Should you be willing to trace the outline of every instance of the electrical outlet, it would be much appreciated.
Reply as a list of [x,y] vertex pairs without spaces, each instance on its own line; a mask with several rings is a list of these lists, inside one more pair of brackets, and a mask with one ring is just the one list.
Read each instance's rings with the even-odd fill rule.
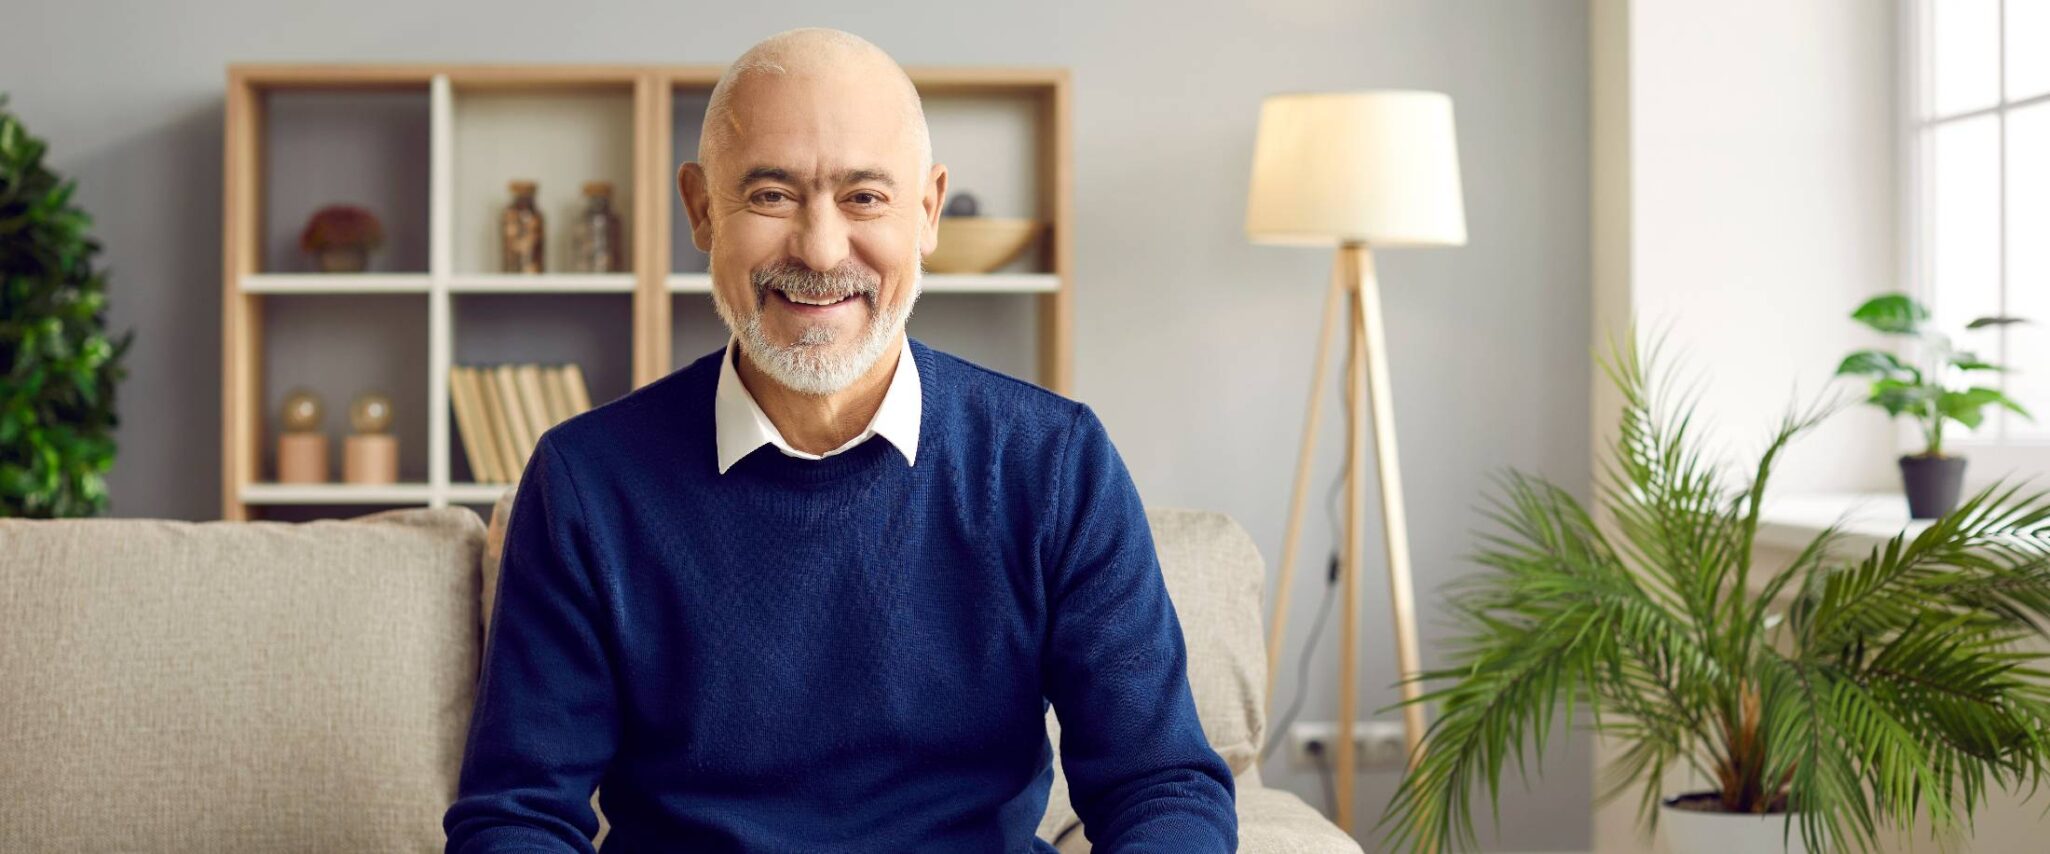
[[[1404,723],[1389,721],[1356,721],[1354,727],[1355,769],[1359,771],[1397,769],[1405,767],[1407,760],[1407,738]],[[1299,770],[1315,770],[1319,764],[1313,753],[1313,747],[1324,752],[1324,764],[1336,769],[1336,757],[1331,751],[1336,746],[1338,730],[1335,722],[1311,721],[1292,724],[1289,734],[1290,767]]]

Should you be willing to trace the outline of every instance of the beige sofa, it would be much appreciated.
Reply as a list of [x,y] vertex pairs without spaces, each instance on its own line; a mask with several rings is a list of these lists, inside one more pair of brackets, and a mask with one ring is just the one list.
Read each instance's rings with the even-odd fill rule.
[[[463,508],[391,510],[344,521],[207,523],[144,519],[0,520],[0,851],[440,851],[442,813],[453,796],[496,568],[496,541],[512,496],[508,490],[489,524]],[[1222,514],[1183,510],[1149,512],[1167,584],[1189,643],[1191,684],[1209,740],[1237,774],[1241,852],[1359,852],[1359,846],[1296,796],[1261,786],[1255,748],[1264,737],[1260,556],[1243,530]],[[1067,852],[1088,851],[1058,773],[1040,834]],[[1058,746],[1058,720],[1050,713],[1049,730]]]

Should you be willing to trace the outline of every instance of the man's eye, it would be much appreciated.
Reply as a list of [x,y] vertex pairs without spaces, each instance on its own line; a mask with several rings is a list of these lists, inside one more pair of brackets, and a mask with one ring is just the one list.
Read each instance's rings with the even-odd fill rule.
[[851,198],[857,199],[866,198],[871,201],[857,203],[867,206],[881,203],[882,199],[878,194],[864,191],[856,194]]
[[755,198],[758,202],[769,203],[774,203],[781,200],[784,194],[779,191],[771,190],[757,194]]

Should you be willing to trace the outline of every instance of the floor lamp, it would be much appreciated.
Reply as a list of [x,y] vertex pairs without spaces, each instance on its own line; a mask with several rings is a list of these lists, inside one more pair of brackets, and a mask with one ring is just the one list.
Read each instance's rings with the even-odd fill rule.
[[[1326,383],[1325,364],[1341,295],[1346,296],[1349,344],[1346,359],[1348,459],[1341,571],[1343,601],[1340,644],[1335,823],[1351,832],[1355,766],[1352,722],[1357,719],[1358,586],[1364,481],[1364,426],[1371,412],[1397,660],[1404,699],[1414,699],[1423,689],[1408,678],[1421,670],[1379,290],[1370,247],[1464,245],[1466,235],[1451,100],[1442,93],[1415,91],[1273,94],[1261,103],[1245,229],[1253,243],[1336,246],[1336,261],[1314,360],[1312,387],[1288,518],[1268,643],[1268,695],[1270,704],[1285,628],[1303,507]],[[1421,703],[1404,708],[1408,753],[1413,758],[1427,726]]]

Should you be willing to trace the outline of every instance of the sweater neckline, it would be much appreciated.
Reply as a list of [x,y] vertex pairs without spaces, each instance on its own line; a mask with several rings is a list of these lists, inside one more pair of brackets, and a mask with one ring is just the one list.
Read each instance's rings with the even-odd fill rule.
[[806,459],[787,455],[770,443],[764,443],[742,458],[728,474],[743,466],[752,474],[779,481],[809,486],[822,486],[865,472],[871,473],[896,452],[885,437],[878,434],[849,449],[818,459]]
[[879,434],[846,451],[816,461],[789,456],[767,443],[735,463],[722,477],[722,483],[732,489],[728,497],[753,518],[806,528],[835,524],[853,514],[857,508],[898,503],[911,482],[911,471],[902,456]]

